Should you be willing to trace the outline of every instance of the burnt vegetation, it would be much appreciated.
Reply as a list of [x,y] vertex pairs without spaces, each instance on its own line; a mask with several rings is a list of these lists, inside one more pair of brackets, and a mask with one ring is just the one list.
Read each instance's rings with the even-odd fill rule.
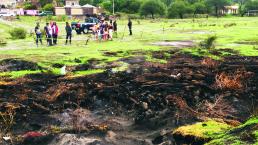
[[[11,128],[15,132],[20,131],[35,130],[49,130],[47,123],[58,127],[58,123],[50,119],[45,122],[46,123],[33,121],[38,114],[46,116],[55,113],[62,112],[67,109],[73,109],[84,108],[92,111],[96,110],[103,109],[106,115],[116,114],[118,116],[128,115],[134,120],[135,124],[152,129],[161,128],[167,126],[177,126],[203,119],[207,117],[219,118],[233,124],[238,124],[254,113],[257,108],[258,101],[256,97],[258,92],[257,84],[258,80],[257,72],[258,60],[256,57],[245,57],[235,56],[227,57],[222,60],[214,60],[210,58],[197,57],[186,54],[176,54],[172,59],[168,59],[168,64],[162,64],[142,61],[141,65],[132,63],[131,66],[140,65],[137,67],[131,67],[127,71],[115,73],[108,71],[98,74],[76,78],[70,78],[45,74],[38,74],[30,75],[16,80],[2,79],[0,84],[1,108],[1,117],[0,122],[6,128],[2,128],[3,132],[8,132]],[[89,125],[89,122],[80,124],[77,120],[81,116],[74,116],[72,128],[67,130],[82,132],[94,130],[108,129],[112,130],[108,123],[103,122],[96,125]],[[26,124],[25,127],[20,127],[21,124]]]

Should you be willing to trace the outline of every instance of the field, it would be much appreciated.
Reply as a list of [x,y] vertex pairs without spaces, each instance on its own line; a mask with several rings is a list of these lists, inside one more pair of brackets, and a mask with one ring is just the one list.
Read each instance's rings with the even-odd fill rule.
[[[0,56],[1,60],[8,58],[17,58],[29,61],[34,62],[43,67],[43,71],[49,71],[55,73],[59,73],[58,69],[53,67],[54,64],[58,64],[72,66],[83,64],[92,59],[102,60],[103,66],[106,63],[114,61],[124,57],[128,57],[134,55],[133,52],[138,51],[144,52],[149,60],[154,61],[159,61],[166,62],[163,60],[157,60],[152,58],[149,52],[170,49],[171,46],[165,46],[163,47],[152,45],[152,43],[168,41],[174,42],[181,41],[189,41],[193,43],[190,49],[182,49],[182,51],[189,52],[196,55],[200,55],[197,50],[199,42],[203,40],[209,36],[214,35],[218,37],[217,42],[217,49],[231,49],[245,56],[254,56],[258,55],[258,50],[256,49],[258,33],[256,25],[257,21],[255,18],[236,18],[210,18],[209,20],[203,19],[197,19],[194,23],[191,19],[183,20],[138,20],[134,21],[134,34],[132,37],[128,36],[128,32],[125,20],[118,21],[119,29],[119,37],[113,41],[98,43],[99,42],[90,41],[88,45],[84,45],[88,36],[77,36],[74,33],[74,43],[70,46],[64,46],[64,40],[65,36],[64,31],[64,22],[59,22],[59,26],[61,30],[59,45],[55,47],[46,47],[46,44],[37,48],[34,41],[34,37],[29,37],[25,40],[12,40],[8,39],[8,45],[5,47],[1,47],[1,52]],[[22,26],[32,33],[37,18],[22,17],[20,21],[10,22],[7,24],[1,24],[2,31],[1,36],[2,37],[10,38],[8,31],[14,26]],[[105,52],[119,52],[119,56],[109,56],[105,55]],[[26,73],[12,72],[11,75],[18,76]],[[201,54],[213,57],[213,54]],[[42,20],[41,27],[44,27],[44,20]],[[7,73],[2,73],[1,75],[7,75]],[[227,51],[223,53],[227,56]],[[82,73],[80,72],[75,72],[75,74]]]
[[[7,46],[0,46],[0,111],[2,119],[0,119],[0,136],[11,136],[12,142],[23,144],[63,144],[71,142],[76,144],[89,143],[112,144],[206,144],[256,144],[258,140],[257,132],[258,86],[258,19],[254,17],[230,17],[202,19],[177,19],[133,20],[133,36],[128,36],[127,20],[118,20],[118,37],[111,41],[96,42],[91,35],[81,35],[73,34],[73,41],[71,45],[65,45],[64,22],[56,22],[61,30],[57,46],[47,47],[45,39],[42,46],[36,46],[33,34],[29,34],[25,40],[12,40],[8,32],[15,27],[23,27],[29,32],[33,32],[36,22],[40,22],[43,29],[46,20],[35,17],[21,17],[20,20],[10,21],[0,20],[0,38],[4,38],[7,42]],[[209,38],[213,37],[217,40],[208,48],[203,48],[201,44],[206,44]],[[66,74],[62,74],[62,66],[66,66]],[[9,139],[2,142],[8,144]],[[86,45],[86,39],[90,40]]]

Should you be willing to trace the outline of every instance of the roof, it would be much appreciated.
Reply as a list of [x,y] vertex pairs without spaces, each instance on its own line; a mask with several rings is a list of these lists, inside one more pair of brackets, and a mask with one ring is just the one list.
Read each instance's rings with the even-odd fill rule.
[[82,6],[79,5],[72,5],[74,6],[68,5],[63,6],[66,7],[78,7],[78,8]]
[[95,8],[95,6],[88,4],[85,5],[81,7],[90,8]]
[[237,9],[235,10],[239,9],[239,6],[237,5],[233,5],[231,6],[225,6],[225,8],[230,9]]

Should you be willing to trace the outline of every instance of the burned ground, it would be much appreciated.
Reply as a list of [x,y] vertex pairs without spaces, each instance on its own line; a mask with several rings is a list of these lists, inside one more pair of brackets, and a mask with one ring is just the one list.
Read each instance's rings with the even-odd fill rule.
[[0,72],[11,71],[29,70],[38,70],[42,68],[36,64],[38,63],[36,63],[27,61],[16,59],[5,59],[1,61],[0,62]]
[[[166,128],[171,128],[201,120],[205,117],[219,118],[229,123],[236,122],[244,122],[257,109],[258,99],[254,96],[258,96],[258,57],[253,57],[231,56],[227,57],[222,60],[216,60],[184,54],[176,54],[167,59],[169,63],[165,64],[147,62],[139,56],[139,61],[134,61],[129,58],[121,61],[129,61],[131,66],[137,65],[139,67],[129,67],[127,71],[119,72],[115,73],[109,70],[103,73],[74,78],[73,77],[57,76],[46,74],[38,74],[30,75],[15,80],[3,79],[0,88],[1,103],[1,111],[5,111],[8,105],[17,105],[15,119],[16,124],[12,127],[15,136],[23,134],[29,131],[47,131],[47,136],[52,135],[52,137],[47,139],[50,144],[58,144],[58,141],[54,143],[53,138],[62,140],[63,136],[70,136],[66,133],[84,133],[85,140],[88,136],[88,141],[92,143],[109,144],[134,144],[139,143],[146,144],[167,142],[172,144],[174,140],[161,131],[166,133]],[[84,112],[88,119],[83,119],[83,117],[74,115],[76,111]],[[70,118],[70,122],[76,123],[67,124],[67,120],[61,118]],[[92,136],[98,136],[99,139],[91,140]],[[26,144],[36,144],[33,139],[33,143],[26,141]],[[225,77],[219,77],[222,73]],[[235,87],[241,84],[241,88]],[[240,78],[235,78],[237,74]]]

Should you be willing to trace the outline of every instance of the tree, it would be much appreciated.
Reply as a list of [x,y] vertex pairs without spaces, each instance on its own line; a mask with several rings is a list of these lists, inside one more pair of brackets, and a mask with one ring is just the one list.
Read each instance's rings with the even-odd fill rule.
[[95,6],[99,6],[104,0],[92,0],[92,4]]
[[229,4],[230,4],[230,0],[206,0],[207,7],[208,6],[210,6],[212,8],[213,7],[215,11],[215,14],[218,18],[219,14],[219,10],[225,8],[223,7]]
[[47,4],[53,3],[53,0],[39,0],[39,2],[41,6],[42,7],[43,7]]
[[43,8],[44,11],[54,11],[54,7],[52,3],[48,3],[50,4],[46,4]]
[[123,0],[121,4],[120,3],[121,10],[122,12],[131,13],[135,13],[139,12],[140,6],[141,6],[141,2],[138,0],[133,0],[127,1],[129,0]]
[[79,3],[81,5],[89,4],[93,4],[93,0],[80,0]]
[[[134,13],[138,13],[140,8],[141,2],[140,0],[115,0],[115,11],[117,12]],[[110,12],[114,11],[113,10],[113,0],[107,0],[101,3],[101,4],[104,9]]]
[[239,12],[242,17],[245,13],[245,7],[246,3],[250,2],[250,0],[236,0],[233,2],[237,2],[239,6]]
[[258,10],[258,0],[252,0],[254,1],[250,1],[246,2],[244,10],[245,12],[251,10]]
[[169,7],[168,12],[168,17],[170,18],[181,17],[179,18],[183,19],[185,14],[188,14],[193,13],[194,9],[193,11],[193,7],[191,7],[191,5],[187,2],[182,0],[178,0],[174,2],[173,2],[171,6]]
[[173,0],[161,0],[161,2],[163,2],[166,6],[170,6],[172,4]]
[[23,4],[23,8],[26,10],[36,10],[38,8],[36,6],[30,3],[27,2]]
[[166,13],[166,7],[164,3],[163,3],[159,0],[148,0],[144,2],[141,6],[140,11],[141,15],[145,15],[146,16],[150,14],[153,19],[154,19],[154,15],[156,14],[163,15]]
[[193,4],[194,16],[197,14],[204,14],[208,12],[208,8],[207,10],[206,6],[204,2],[197,2]]
[[[110,12],[114,11],[113,10],[113,5],[111,1],[109,0],[102,2],[101,5],[104,9]],[[115,8],[116,8],[116,7],[115,6]],[[115,10],[116,12],[116,9]]]

